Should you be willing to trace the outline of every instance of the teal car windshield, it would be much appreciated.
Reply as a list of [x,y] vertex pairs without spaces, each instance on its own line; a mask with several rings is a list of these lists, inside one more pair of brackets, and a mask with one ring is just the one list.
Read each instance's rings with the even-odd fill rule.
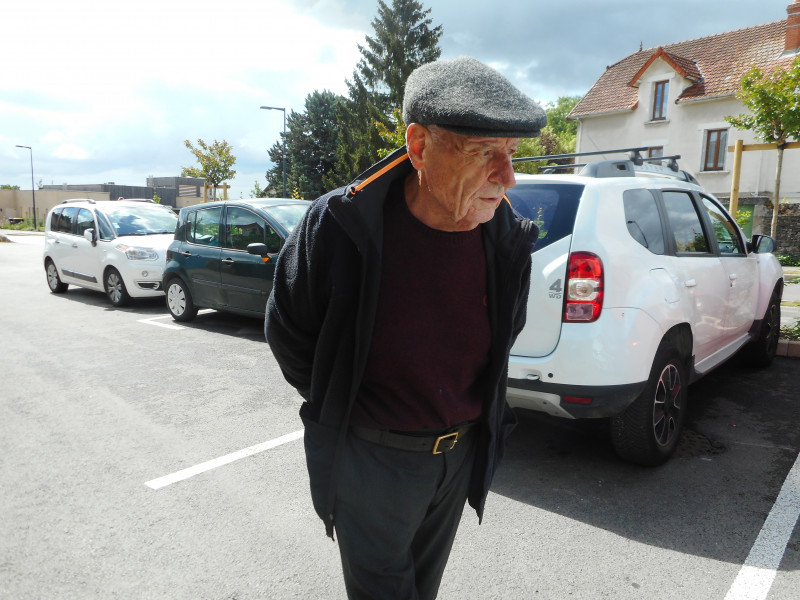
[[270,207],[266,210],[271,217],[283,228],[290,234],[303,217],[308,209],[308,205],[304,204],[289,204]]

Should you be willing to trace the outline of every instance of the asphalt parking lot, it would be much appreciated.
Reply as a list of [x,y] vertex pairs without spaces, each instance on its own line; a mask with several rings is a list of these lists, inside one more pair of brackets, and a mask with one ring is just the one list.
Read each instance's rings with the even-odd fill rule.
[[[298,395],[282,380],[256,321],[208,311],[186,326],[173,323],[160,299],[140,302],[115,311],[101,294],[72,288],[64,295],[49,294],[40,262],[41,246],[33,239],[0,245],[0,353],[3,372],[0,408],[0,598],[168,598],[173,599],[344,598],[336,549],[311,509],[302,453]],[[738,361],[721,368],[690,388],[690,420],[678,456],[660,469],[643,469],[618,462],[600,423],[572,423],[523,413],[489,498],[483,525],[469,509],[465,511],[440,598],[778,599],[797,600],[800,583],[800,495],[799,360],[778,358],[770,369],[757,371]]]

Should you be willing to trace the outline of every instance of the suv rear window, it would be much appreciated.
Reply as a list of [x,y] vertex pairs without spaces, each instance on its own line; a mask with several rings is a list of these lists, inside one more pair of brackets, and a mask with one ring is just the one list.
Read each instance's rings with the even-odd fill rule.
[[665,254],[665,241],[663,227],[656,200],[652,193],[644,189],[634,189],[623,192],[623,203],[627,229],[631,237],[654,254],[661,255]]
[[575,217],[584,186],[579,184],[530,183],[519,182],[516,187],[509,189],[507,194],[512,206],[520,215],[533,221],[539,228],[539,238],[533,250],[539,250],[571,234],[575,223]]

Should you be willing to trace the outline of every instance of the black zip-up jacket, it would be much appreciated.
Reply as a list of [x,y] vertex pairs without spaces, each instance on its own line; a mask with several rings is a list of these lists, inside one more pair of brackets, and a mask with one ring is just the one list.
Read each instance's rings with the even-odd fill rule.
[[[352,185],[332,191],[316,200],[286,242],[277,260],[273,290],[268,301],[264,335],[286,379],[305,400],[299,412],[305,426],[304,442],[314,508],[325,523],[328,536],[333,536],[337,471],[351,413],[367,361],[380,285],[384,201],[392,182],[405,177],[413,170],[404,147],[363,173]],[[524,325],[530,280],[531,252],[539,231],[532,222],[517,215],[506,201],[501,203],[492,219],[481,226],[487,262],[487,293],[491,330],[489,385],[482,416],[479,443],[469,491],[469,502],[481,519],[490,484],[504,452],[505,439],[517,420],[506,402],[506,382],[509,350]]]

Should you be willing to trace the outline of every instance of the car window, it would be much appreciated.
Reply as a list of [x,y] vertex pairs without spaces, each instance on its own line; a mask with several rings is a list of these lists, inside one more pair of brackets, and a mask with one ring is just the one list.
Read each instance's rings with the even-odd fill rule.
[[94,219],[92,212],[82,207],[78,212],[76,224],[76,234],[82,236],[86,230],[95,228]]
[[661,255],[665,254],[665,242],[662,223],[655,198],[650,191],[643,189],[626,190],[623,195],[623,203],[627,228],[631,237],[654,254]]
[[508,190],[507,195],[512,206],[520,215],[533,221],[539,228],[539,237],[535,246],[534,250],[538,250],[571,234],[574,226],[575,217],[584,186],[577,184],[558,184],[520,183],[515,187]]
[[287,233],[291,233],[306,213],[310,205],[300,204],[289,204],[270,207],[264,209],[280,226],[284,228]]
[[50,231],[58,231],[58,225],[60,216],[63,209],[61,207],[53,209],[50,218]]
[[709,253],[709,245],[698,214],[696,210],[690,194],[686,192],[664,191],[662,195],[676,250],[679,253]]
[[112,240],[115,236],[114,231],[106,216],[102,213],[97,213],[97,219],[99,230],[99,239],[104,240]]
[[737,227],[731,220],[729,216],[709,198],[703,196],[703,205],[711,221],[713,232],[718,244],[721,253],[728,255],[742,255],[746,254],[743,243],[739,235]]
[[62,210],[58,224],[57,231],[64,233],[73,233],[73,225],[77,215],[78,207],[66,207]]
[[219,246],[220,222],[222,211],[222,207],[216,207],[211,209],[199,210],[188,218],[187,241],[192,243],[210,246]]
[[173,211],[157,204],[142,203],[141,205],[129,206],[109,204],[102,208],[110,222],[117,236],[138,236],[158,234],[170,234],[174,233],[177,221],[177,217]]
[[225,237],[224,247],[234,249],[246,251],[248,245],[252,243],[266,243],[267,230],[275,235],[274,231],[267,225],[266,220],[249,210],[239,207],[228,207],[226,216]]

